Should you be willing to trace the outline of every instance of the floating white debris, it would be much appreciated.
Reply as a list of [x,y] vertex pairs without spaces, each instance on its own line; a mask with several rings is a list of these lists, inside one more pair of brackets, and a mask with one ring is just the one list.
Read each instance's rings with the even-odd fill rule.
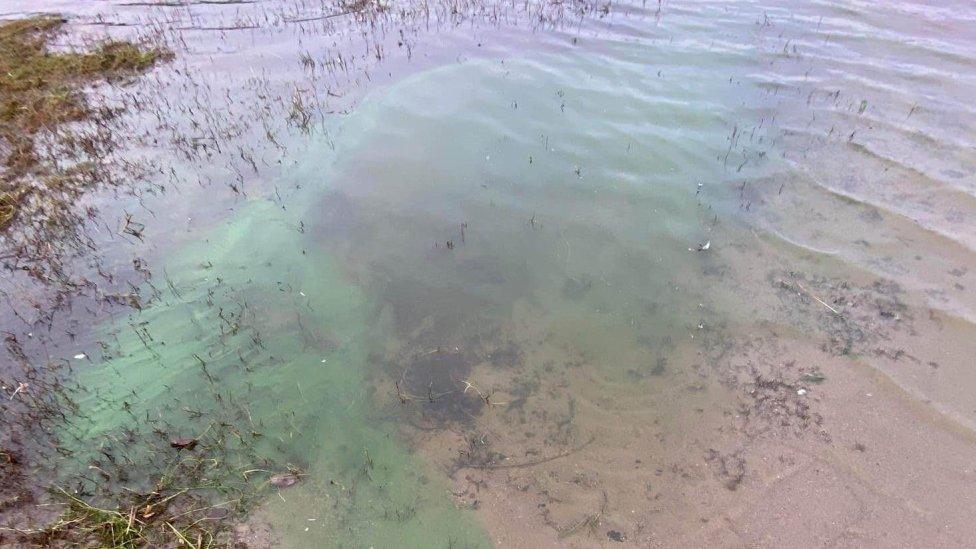
[[305,297],[306,296],[303,291],[301,291],[299,292],[301,296]]
[[74,359],[81,360],[87,358],[86,354],[82,353],[80,353],[75,355],[74,354]]

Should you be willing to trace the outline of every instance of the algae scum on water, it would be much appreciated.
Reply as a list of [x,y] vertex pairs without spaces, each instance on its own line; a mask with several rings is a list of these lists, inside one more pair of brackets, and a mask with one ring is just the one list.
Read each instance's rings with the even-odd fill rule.
[[[246,197],[188,243],[165,257],[144,293],[153,296],[148,306],[97,327],[97,364],[76,369],[76,416],[60,435],[62,451],[75,466],[60,466],[56,482],[68,507],[60,522],[42,533],[50,539],[78,541],[92,535],[118,546],[173,542],[205,545],[247,535],[289,546],[483,546],[487,538],[469,510],[458,505],[443,473],[408,447],[410,428],[458,432],[475,443],[460,451],[452,468],[497,466],[509,457],[490,449],[479,416],[497,417],[503,431],[528,433],[511,448],[530,453],[532,431],[547,432],[546,453],[564,456],[594,440],[595,433],[572,424],[576,400],[570,395],[568,420],[545,418],[528,430],[510,421],[537,388],[530,376],[554,377],[544,348],[553,341],[579,349],[561,361],[590,364],[613,387],[650,375],[661,376],[673,341],[698,321],[703,297],[695,281],[707,257],[701,254],[720,215],[702,203],[700,181],[724,177],[716,158],[729,156],[723,127],[691,103],[660,102],[619,89],[620,74],[670,96],[714,97],[718,92],[704,85],[691,89],[639,69],[640,47],[620,45],[616,65],[592,56],[544,54],[506,62],[475,60],[422,72],[369,94],[349,116],[313,134],[305,153],[275,181],[274,195]],[[546,334],[538,343],[518,334],[520,322]],[[741,97],[733,93],[715,112],[730,112]],[[563,408],[563,394],[536,402]],[[646,346],[659,354],[654,365],[642,358]],[[651,121],[634,126],[638,111]]]
[[[139,508],[165,507],[185,537],[206,536],[250,512],[245,529],[253,533],[270,523],[271,536],[284,545],[324,543],[340,546],[481,546],[487,542],[472,513],[458,508],[442,474],[408,449],[402,421],[432,429],[476,430],[479,415],[511,411],[512,387],[492,382],[491,371],[530,375],[521,357],[535,348],[512,333],[515,311],[559,340],[584,330],[587,352],[607,376],[625,381],[646,367],[619,360],[640,354],[631,337],[662,347],[697,319],[698,289],[686,283],[701,266],[696,247],[713,215],[698,204],[695,185],[667,183],[632,196],[627,215],[610,216],[622,206],[619,187],[597,194],[599,182],[610,176],[629,188],[661,153],[670,125],[647,126],[644,134],[623,131],[629,112],[638,106],[622,101],[611,114],[586,95],[612,87],[612,77],[577,88],[568,69],[561,77],[550,76],[546,68],[575,62],[568,58],[542,57],[503,65],[483,60],[427,71],[369,95],[355,113],[327,131],[277,185],[283,191],[270,199],[249,198],[199,239],[166,259],[153,304],[102,328],[102,363],[77,374],[89,393],[77,402],[81,418],[67,434],[78,442],[66,445],[82,469],[63,471],[68,479],[88,468],[82,493],[115,492],[142,479],[141,491],[155,498]],[[592,434],[559,428],[551,454],[588,443]],[[457,466],[495,467],[500,456],[473,448],[460,453]],[[723,137],[715,132],[712,149],[671,151],[670,156],[719,154]],[[687,131],[711,132],[706,121],[681,112]],[[679,217],[657,217],[660,208],[684,212]],[[167,515],[142,515],[143,522],[164,521]],[[586,217],[607,215],[595,226]],[[597,136],[614,145],[599,148]],[[519,109],[540,113],[526,119]]]
[[105,357],[100,365],[79,374],[91,393],[78,402],[82,418],[68,434],[78,442],[66,446],[98,465],[95,485],[125,484],[143,475],[155,483],[159,472],[193,475],[166,479],[169,495],[184,490],[199,497],[178,507],[190,540],[197,531],[222,529],[211,521],[228,521],[260,503],[273,518],[276,542],[297,547],[314,538],[317,543],[390,546],[400,541],[482,544],[478,528],[452,506],[441,483],[397,441],[393,427],[382,422],[373,409],[363,379],[368,369],[368,345],[377,327],[369,325],[369,302],[360,289],[346,280],[334,256],[303,241],[299,217],[269,202],[251,199],[200,243],[183,250],[166,263],[167,287],[158,303],[113,325],[105,335]]

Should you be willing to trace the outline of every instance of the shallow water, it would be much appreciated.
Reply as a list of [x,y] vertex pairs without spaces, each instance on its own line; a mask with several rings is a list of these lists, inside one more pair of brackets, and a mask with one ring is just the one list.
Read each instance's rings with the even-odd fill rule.
[[[206,85],[167,84],[176,102],[208,89],[205,104],[229,120],[248,118],[256,88],[285,96],[299,88],[322,101],[325,112],[309,130],[280,133],[284,153],[262,140],[267,124],[240,132],[241,150],[261,159],[261,169],[242,177],[237,159],[196,164],[149,151],[174,163],[181,175],[206,177],[150,200],[146,243],[133,243],[151,261],[159,296],[142,311],[100,320],[78,339],[95,362],[76,373],[88,389],[73,436],[109,442],[126,426],[205,432],[218,420],[252,432],[245,450],[228,453],[228,470],[294,466],[306,474],[296,488],[265,491],[252,518],[286,546],[477,546],[531,539],[541,519],[561,543],[607,540],[606,532],[586,533],[588,515],[639,537],[626,512],[637,502],[673,518],[688,509],[689,468],[741,409],[741,386],[800,342],[821,340],[829,356],[854,356],[966,429],[976,424],[964,359],[976,314],[973,297],[976,112],[968,98],[976,91],[976,14],[971,5],[673,2],[613,6],[547,25],[506,3],[425,23],[389,15],[360,47],[353,22],[343,31],[299,22],[320,8],[284,2],[258,5],[94,8],[120,20],[184,26],[186,66]],[[532,468],[536,460],[553,468],[500,485],[460,489],[475,474]],[[298,55],[327,58],[348,51],[355,70],[302,70]],[[925,318],[946,327],[943,356],[906,335],[926,331]],[[507,523],[492,498],[526,506],[532,496],[534,519]],[[881,359],[906,348],[919,364],[938,360],[943,368],[893,366]],[[677,539],[698,518],[689,516],[656,528]],[[763,344],[742,347],[733,341],[767,331],[776,335]],[[797,432],[810,428],[809,419],[774,418]],[[862,316],[835,311],[856,302],[875,308]],[[209,30],[234,21],[246,21],[252,30]],[[80,343],[56,342],[60,353],[72,356]],[[370,59],[377,43],[387,48],[384,59]],[[271,74],[258,86],[246,78]]]

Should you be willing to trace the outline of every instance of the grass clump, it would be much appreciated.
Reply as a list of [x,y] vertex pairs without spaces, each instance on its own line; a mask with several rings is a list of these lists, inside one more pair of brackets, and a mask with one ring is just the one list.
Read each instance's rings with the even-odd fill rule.
[[125,41],[106,41],[94,45],[87,51],[52,51],[50,45],[61,33],[66,20],[58,16],[42,15],[24,19],[0,22],[0,230],[9,225],[17,215],[20,205],[37,193],[45,191],[44,177],[57,171],[57,167],[45,161],[37,151],[37,137],[42,132],[52,132],[65,124],[109,115],[105,110],[92,108],[83,88],[88,85],[142,72],[169,55],[164,49],[144,47]]
[[66,509],[56,523],[39,532],[24,536],[21,540],[46,545],[70,545],[93,546],[122,549],[151,546],[185,546],[200,549],[216,546],[214,534],[198,522],[188,518],[190,512],[176,513],[169,511],[169,502],[185,494],[185,489],[165,496],[158,492],[143,495],[127,509],[105,509],[97,507],[63,490],[58,490],[60,497],[65,501]]
[[[235,536],[231,527],[243,519],[247,510],[269,490],[298,482],[300,471],[292,466],[284,467],[262,458],[233,427],[217,421],[202,436],[184,439],[163,437],[159,431],[150,439],[141,439],[131,430],[124,447],[101,446],[82,469],[66,471],[60,480],[66,487],[55,486],[49,489],[51,502],[45,507],[59,511],[57,515],[41,519],[43,527],[37,529],[0,527],[0,546],[10,543],[25,546],[62,547],[97,547],[123,549],[142,547],[185,547],[197,549],[234,546]],[[77,460],[81,455],[69,452]]]

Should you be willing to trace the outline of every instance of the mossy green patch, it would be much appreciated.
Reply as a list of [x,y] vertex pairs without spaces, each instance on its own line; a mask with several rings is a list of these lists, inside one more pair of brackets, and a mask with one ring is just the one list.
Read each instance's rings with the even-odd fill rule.
[[110,115],[106,110],[93,108],[83,89],[87,85],[145,71],[159,60],[170,57],[167,51],[122,41],[106,41],[94,46],[88,51],[52,51],[49,44],[61,33],[65,20],[58,16],[43,15],[0,23],[0,141],[3,153],[0,164],[0,230],[16,218],[18,206],[33,193],[60,190],[30,179],[55,173],[58,168],[46,164],[36,150],[36,138],[40,131],[52,131],[67,123]]

